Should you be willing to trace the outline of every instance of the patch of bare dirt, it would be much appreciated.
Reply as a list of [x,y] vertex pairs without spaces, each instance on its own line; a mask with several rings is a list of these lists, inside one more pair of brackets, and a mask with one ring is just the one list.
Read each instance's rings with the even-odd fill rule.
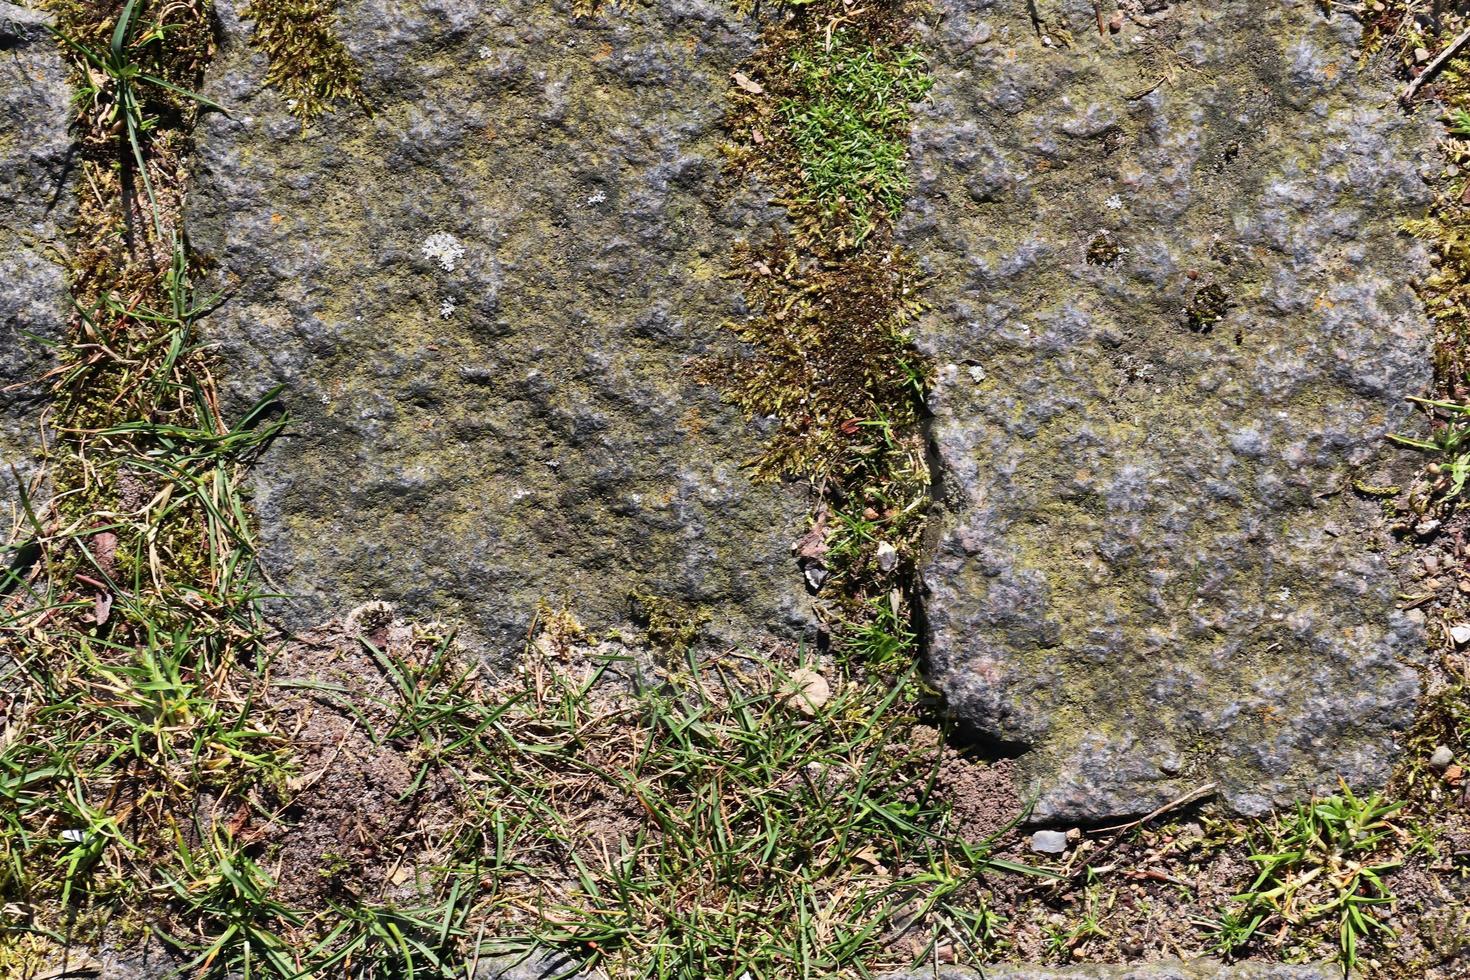
[[384,670],[360,637],[394,660],[411,663],[433,653],[412,630],[393,621],[391,609],[378,605],[359,608],[345,623],[332,623],[296,638],[279,649],[272,662],[269,682],[276,695],[273,705],[277,726],[294,748],[299,770],[289,778],[269,819],[243,829],[239,838],[263,849],[263,864],[277,882],[278,896],[286,902],[310,907],[324,898],[356,897],[368,901],[389,899],[412,880],[414,869],[440,846],[439,836],[455,821],[455,787],[428,760],[422,745],[412,738],[389,738],[404,703]]

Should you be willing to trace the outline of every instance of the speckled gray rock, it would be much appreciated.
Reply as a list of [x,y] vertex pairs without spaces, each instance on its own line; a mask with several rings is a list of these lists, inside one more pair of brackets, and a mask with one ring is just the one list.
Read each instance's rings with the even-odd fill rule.
[[1172,961],[1123,966],[1091,964],[1062,967],[1003,965],[987,967],[983,973],[963,968],[908,972],[888,975],[883,980],[1342,980],[1342,969],[1328,965],[1292,965],[1246,962],[1226,965],[1214,960]]
[[[915,131],[917,187],[903,234],[936,275],[920,340],[940,364],[934,423],[946,508],[924,576],[933,673],[956,713],[1004,749],[1023,750],[1038,822],[1098,820],[1145,812],[1209,781],[1246,814],[1317,789],[1384,779],[1415,700],[1416,628],[1394,608],[1394,577],[1375,529],[1375,504],[1350,490],[1353,477],[1383,482],[1410,462],[1384,445],[1383,434],[1411,424],[1402,399],[1426,386],[1429,331],[1411,286],[1427,259],[1399,227],[1428,200],[1420,170],[1431,132],[1400,117],[1388,85],[1355,66],[1358,27],[1348,16],[1324,17],[1316,5],[1252,0],[1173,6],[1157,25],[1099,37],[1092,3],[1046,4],[1053,46],[1037,35],[1022,3],[951,3],[932,38],[936,90]],[[1213,323],[1207,309],[1214,290],[1228,305]]]
[[10,535],[18,479],[27,480],[34,469],[39,433],[40,387],[31,383],[45,371],[46,347],[32,337],[53,338],[63,329],[67,301],[63,270],[48,254],[70,214],[68,168],[71,143],[68,134],[70,93],[61,59],[39,13],[0,1],[0,197],[5,217],[0,222],[0,544]]
[[583,969],[573,960],[561,954],[545,952],[533,952],[525,954],[499,956],[481,960],[474,975],[477,980],[604,980],[606,974],[597,969]]
[[805,504],[795,490],[751,485],[741,464],[756,452],[756,437],[714,391],[689,380],[685,364],[716,342],[741,301],[721,276],[732,240],[778,213],[723,194],[717,185],[719,120],[728,70],[755,45],[754,31],[719,0],[635,5],[607,18],[574,19],[564,4],[467,5],[439,0],[349,0],[340,6],[340,30],[365,69],[374,115],[348,109],[315,122],[304,138],[277,93],[261,86],[264,69],[230,3],[220,5],[227,40],[206,87],[232,110],[204,123],[189,220],[196,244],[216,257],[232,294],[206,327],[226,356],[222,375],[237,408],[281,382],[293,433],[271,450],[255,477],[256,502],[267,569],[291,599],[280,615],[297,626],[378,596],[415,616],[443,615],[507,654],[518,650],[539,598],[568,605],[591,627],[619,621],[634,587],[712,609],[712,629],[729,636],[802,629],[808,608],[789,554]]

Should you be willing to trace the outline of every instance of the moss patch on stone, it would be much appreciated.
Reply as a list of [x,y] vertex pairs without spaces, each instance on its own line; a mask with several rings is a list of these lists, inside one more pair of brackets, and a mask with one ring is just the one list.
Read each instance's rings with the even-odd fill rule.
[[266,54],[270,64],[265,81],[280,90],[292,114],[304,125],[343,102],[366,106],[362,71],[335,29],[337,0],[252,0],[241,9],[241,16],[255,23],[251,43]]
[[906,330],[920,310],[922,278],[912,259],[892,243],[891,227],[908,190],[907,139],[912,103],[923,98],[931,83],[911,36],[920,8],[904,3],[882,3],[852,10],[829,3],[790,5],[764,33],[762,49],[733,76],[726,125],[732,139],[726,153],[731,172],[757,174],[773,184],[794,228],[792,235],[737,248],[731,276],[742,284],[753,314],[730,327],[741,344],[737,353],[705,360],[696,370],[752,419],[774,419],[775,427],[752,466],[759,478],[808,480],[815,498],[810,530],[796,545],[799,562],[830,629],[858,656],[892,663],[893,651],[911,649],[915,634],[906,627],[930,484],[922,429],[931,368]]

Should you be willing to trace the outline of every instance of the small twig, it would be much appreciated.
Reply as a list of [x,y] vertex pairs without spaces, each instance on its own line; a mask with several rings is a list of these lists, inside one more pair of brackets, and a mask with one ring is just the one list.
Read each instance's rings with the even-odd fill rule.
[[1470,28],[1467,28],[1450,43],[1437,57],[1433,59],[1417,77],[1413,79],[1406,89],[1402,97],[1403,101],[1407,102],[1413,99],[1420,87],[1436,76],[1446,63],[1458,53],[1470,40]]
[[1193,883],[1163,872],[1152,869],[1142,869],[1128,872],[1128,877],[1136,879],[1140,878],[1168,883],[1193,890],[1198,887]]
[[[1061,877],[1045,886],[1038,886],[1022,894],[1029,894],[1035,891],[1048,890],[1053,893],[1073,882],[1116,846],[1127,832],[1152,821],[1168,812],[1213,795],[1217,790],[1217,783],[1207,783],[1163,805],[1143,817],[1128,823],[1094,831],[1098,834],[1110,834],[1114,835],[1094,850],[1086,854],[1076,866],[1065,869]],[[1092,869],[1098,874],[1117,869],[1115,864],[1105,869]],[[1078,850],[1073,856],[1082,853]]]
[[1218,785],[1214,783],[1208,783],[1176,799],[1165,804],[1143,817],[1128,823],[1101,829],[1095,832],[1099,834],[1114,833],[1121,833],[1150,822],[1160,816],[1170,811],[1215,793]]

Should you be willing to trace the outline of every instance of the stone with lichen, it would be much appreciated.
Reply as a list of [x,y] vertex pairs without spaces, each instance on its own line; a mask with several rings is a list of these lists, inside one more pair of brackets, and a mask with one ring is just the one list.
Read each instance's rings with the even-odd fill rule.
[[71,142],[68,132],[70,90],[60,55],[46,29],[47,18],[32,10],[0,1],[0,200],[5,201],[5,220],[0,222],[0,543],[7,541],[17,516],[18,482],[29,483],[36,469],[42,390],[38,380],[47,367],[45,340],[59,336],[64,326],[68,302],[63,268],[52,255],[71,209],[69,174]]
[[220,377],[237,411],[278,383],[292,431],[266,454],[252,484],[266,566],[284,594],[276,612],[298,626],[375,596],[394,600],[409,616],[445,616],[505,656],[516,654],[540,599],[571,606],[590,628],[626,621],[634,590],[709,612],[706,633],[734,638],[798,632],[808,624],[806,598],[789,556],[806,504],[798,489],[753,485],[742,464],[759,450],[759,435],[685,366],[722,337],[723,321],[743,314],[738,294],[723,277],[733,241],[779,214],[756,196],[719,186],[719,122],[728,72],[755,46],[755,29],[718,0],[631,7],[612,18],[574,18],[568,8],[526,3],[483,9],[430,0],[407,3],[344,2],[336,29],[361,65],[371,116],[348,106],[301,127],[279,93],[259,85],[265,67],[234,4],[220,4],[226,38],[207,87],[231,112],[204,121],[188,218],[197,246],[214,256],[228,299],[204,326],[225,357]]
[[[942,367],[932,402],[944,508],[924,577],[932,673],[955,711],[997,749],[1022,752],[1036,821],[1090,821],[1146,812],[1210,782],[1245,814],[1347,781],[1381,785],[1415,704],[1419,633],[1395,606],[1395,580],[1375,503],[1351,492],[1354,476],[1380,482],[1414,463],[1385,444],[1384,434],[1414,425],[1402,399],[1427,386],[1429,327],[1412,289],[1426,256],[1399,228],[1427,204],[1419,156],[1434,144],[1424,123],[1403,118],[1386,80],[1354,61],[1359,26],[1306,4],[1175,4],[1166,15],[1099,35],[1090,3],[1050,4],[1041,38],[1022,7],[984,1],[947,7],[932,39],[937,87],[913,138],[918,182],[903,233],[935,275],[920,341]],[[1090,244],[1103,234],[1119,248],[1114,263],[1089,262]]]

